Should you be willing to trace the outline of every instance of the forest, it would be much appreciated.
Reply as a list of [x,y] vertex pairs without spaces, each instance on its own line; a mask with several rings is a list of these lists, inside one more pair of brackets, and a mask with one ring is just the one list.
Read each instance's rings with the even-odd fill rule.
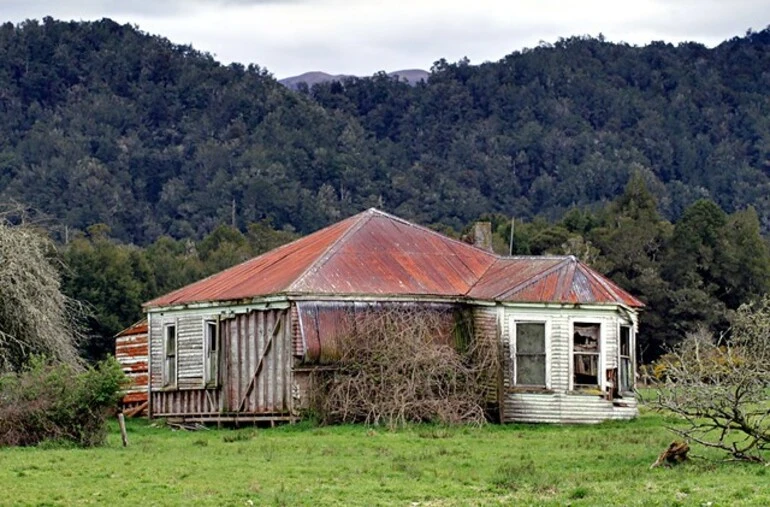
[[219,64],[212,56],[112,21],[66,22],[49,19],[0,25],[0,214],[12,224],[32,223],[54,239],[63,264],[63,291],[91,308],[82,354],[95,360],[111,351],[113,334],[141,317],[142,302],[372,206],[461,238],[475,219],[492,220],[498,252],[508,253],[513,217],[513,254],[572,253],[647,302],[640,339],[642,357],[647,362],[700,325],[727,332],[736,307],[770,290],[770,255],[764,235],[770,231],[770,30],[748,33],[711,48],[693,42],[676,45],[658,42],[642,47],[611,43],[600,37],[573,37],[514,52],[496,62],[436,61],[427,80],[414,86],[384,74],[287,89],[259,65]]

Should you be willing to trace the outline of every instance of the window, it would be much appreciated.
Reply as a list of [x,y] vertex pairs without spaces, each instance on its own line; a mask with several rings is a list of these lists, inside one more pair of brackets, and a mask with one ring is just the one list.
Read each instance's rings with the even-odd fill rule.
[[619,363],[619,388],[621,392],[628,392],[633,390],[633,381],[634,377],[633,372],[631,326],[620,326],[619,354],[620,356]]
[[517,322],[515,328],[515,384],[522,386],[546,386],[546,346],[545,342],[546,332],[546,323],[524,322]]
[[204,320],[204,383],[208,385],[212,384],[216,386],[218,379],[219,345],[219,340],[218,325],[216,320]]
[[164,331],[164,356],[163,383],[164,387],[175,386],[177,379],[177,341],[176,324],[170,324],[165,326]]
[[600,324],[575,323],[573,329],[573,386],[575,389],[586,388],[594,388],[599,387],[600,383],[599,370],[600,348]]

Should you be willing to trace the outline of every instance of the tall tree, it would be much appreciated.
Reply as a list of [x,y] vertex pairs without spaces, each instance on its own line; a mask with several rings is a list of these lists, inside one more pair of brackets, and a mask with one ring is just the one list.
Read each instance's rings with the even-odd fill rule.
[[76,345],[80,337],[77,304],[62,293],[60,281],[59,266],[53,245],[45,234],[38,230],[20,226],[11,226],[0,218],[0,371],[20,369],[32,354],[41,354],[53,359],[77,365],[78,361]]

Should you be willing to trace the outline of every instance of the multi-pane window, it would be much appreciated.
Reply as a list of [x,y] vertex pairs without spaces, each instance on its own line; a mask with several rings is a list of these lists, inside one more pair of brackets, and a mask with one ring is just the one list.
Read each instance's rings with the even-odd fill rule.
[[619,353],[619,387],[621,392],[633,391],[633,371],[631,331],[631,326],[620,326]]
[[177,379],[177,338],[176,325],[172,324],[164,326],[164,357],[163,380],[163,386],[175,386]]
[[209,384],[216,384],[218,377],[218,365],[219,343],[218,326],[216,320],[206,320],[204,323],[204,383]]
[[546,349],[545,340],[546,328],[545,323],[527,322],[520,322],[516,324],[515,337],[515,371],[516,385],[546,387]]
[[573,327],[573,385],[575,389],[586,388],[595,388],[599,386],[600,382],[599,372],[600,348],[600,325],[593,323],[575,323]]

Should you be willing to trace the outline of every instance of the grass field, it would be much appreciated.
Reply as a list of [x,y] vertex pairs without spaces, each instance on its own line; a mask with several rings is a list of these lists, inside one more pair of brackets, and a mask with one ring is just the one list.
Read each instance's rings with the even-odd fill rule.
[[660,415],[645,413],[636,421],[585,426],[509,425],[478,428],[447,428],[422,424],[394,432],[357,426],[319,427],[304,424],[267,429],[216,430],[192,432],[172,431],[165,427],[153,427],[144,421],[129,421],[129,448],[121,448],[116,424],[112,426],[108,446],[96,449],[36,448],[0,449],[0,505],[69,505],[92,504],[127,505],[604,505],[696,505],[701,506],[770,505],[770,467],[696,460],[675,468],[648,469],[658,454],[672,439]]

